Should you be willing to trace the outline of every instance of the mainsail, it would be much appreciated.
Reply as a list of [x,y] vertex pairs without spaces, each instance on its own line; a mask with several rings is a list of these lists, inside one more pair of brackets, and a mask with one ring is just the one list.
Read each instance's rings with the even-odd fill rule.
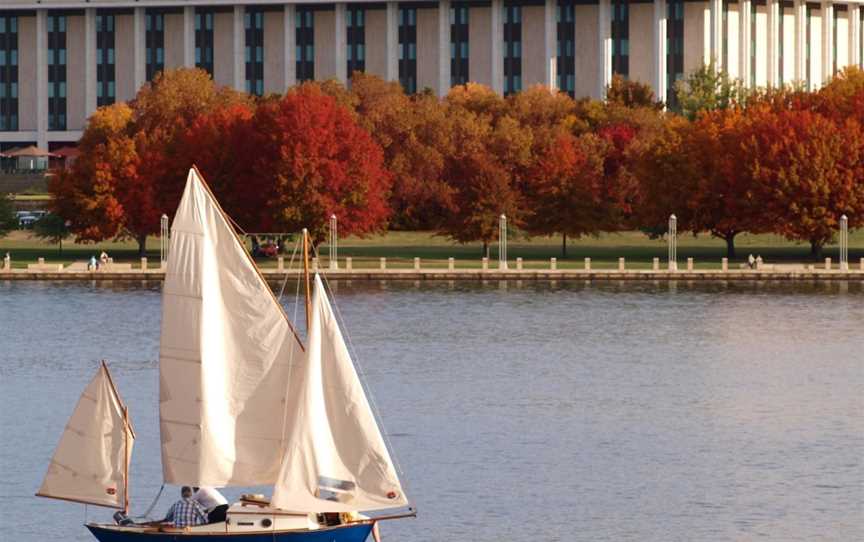
[[292,428],[284,461],[274,490],[272,504],[278,508],[306,512],[335,512],[391,508],[408,505],[395,469],[356,372],[320,278],[316,275],[304,366],[295,367],[292,376],[291,396]]
[[291,364],[303,361],[302,347],[278,302],[246,252],[209,189],[192,168],[189,172],[185,189],[172,225],[169,258],[163,289],[163,305],[160,356],[160,417],[163,475],[166,483],[200,486],[248,486],[273,484],[278,476],[287,432],[285,397]]
[[134,441],[134,433],[129,423],[125,408],[112,382],[104,361],[82,394],[57,446],[42,484],[36,495],[120,509],[128,507],[127,483],[128,467]]

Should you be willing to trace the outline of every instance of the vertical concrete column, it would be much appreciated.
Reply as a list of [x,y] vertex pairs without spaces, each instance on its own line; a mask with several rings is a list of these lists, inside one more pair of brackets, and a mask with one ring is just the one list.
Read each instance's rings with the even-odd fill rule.
[[557,4],[556,0],[545,0],[544,9],[544,55],[543,60],[545,64],[544,69],[544,85],[551,90],[557,90],[557,19],[556,15],[557,9]]
[[398,58],[398,45],[399,47],[398,36],[399,23],[398,14],[398,2],[388,2],[386,8],[386,79],[389,81],[399,81]]
[[653,49],[652,53],[653,59],[653,78],[652,76],[653,89],[658,100],[666,102],[667,72],[667,22],[668,16],[666,0],[656,0],[653,4]]
[[[611,84],[612,76],[612,47],[611,24],[611,0],[599,0],[598,13],[598,35],[599,39],[598,48],[598,66],[599,70],[598,77],[598,89],[597,94],[601,99],[605,99],[606,88]],[[665,0],[660,1],[665,5]],[[665,32],[664,34],[664,45],[665,43]]]
[[133,14],[133,81],[136,91],[142,87],[146,80],[146,31],[145,9],[142,7],[135,7]]
[[848,15],[849,37],[848,41],[850,50],[848,55],[849,61],[849,65],[858,66],[862,66],[861,50],[861,25],[860,12],[861,6],[857,4],[848,4]]
[[751,0],[739,0],[739,76],[743,82],[745,87],[751,87],[753,67],[751,63],[752,32],[751,21],[753,6]]
[[710,16],[710,39],[711,57],[714,63],[715,69],[722,70],[726,68],[722,65],[723,55],[723,0],[710,0],[709,4]]
[[807,33],[806,0],[794,0],[794,6],[793,4],[795,23],[795,79],[804,83],[807,79],[806,69],[807,65],[806,60],[806,54],[807,46],[806,41]]
[[438,27],[438,75],[437,94],[442,97],[449,92],[451,84],[451,61],[450,47],[451,35],[450,12],[450,0],[441,0],[438,5],[438,15],[437,19]]
[[85,88],[85,117],[89,117],[97,108],[96,90],[97,86],[96,57],[96,10],[88,7],[85,11],[85,61],[84,66]]
[[183,28],[184,32],[183,41],[183,66],[187,68],[195,68],[195,10],[194,6],[185,6],[183,13]]
[[290,88],[296,84],[296,4],[285,4],[283,14],[283,46],[284,50],[283,59],[283,89]]
[[823,1],[821,5],[822,43],[821,49],[822,55],[822,84],[827,83],[834,73],[833,67],[834,61],[833,55],[834,17],[833,3],[829,1]]
[[334,20],[334,32],[335,36],[334,45],[334,58],[336,79],[343,84],[347,84],[348,75],[347,72],[347,47],[346,4],[344,3],[335,3]]
[[47,9],[38,9],[36,15],[36,112],[37,146],[47,151],[48,107],[48,90],[47,41]]
[[781,12],[780,11],[780,0],[767,0],[767,67],[767,81],[769,86],[776,86],[780,83],[779,78],[779,57],[780,43],[783,38],[779,33]]
[[493,90],[499,94],[503,94],[504,85],[503,66],[504,61],[503,52],[503,0],[492,0],[490,14],[490,26],[491,78]]
[[244,19],[245,11],[243,6],[235,5],[233,9],[232,42],[233,74],[233,89],[240,91],[245,91],[245,28]]

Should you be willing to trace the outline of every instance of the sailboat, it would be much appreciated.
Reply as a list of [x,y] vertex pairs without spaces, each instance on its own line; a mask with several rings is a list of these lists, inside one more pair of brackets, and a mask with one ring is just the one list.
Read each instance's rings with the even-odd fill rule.
[[355,368],[321,278],[308,273],[308,236],[304,233],[307,336],[305,346],[196,167],[191,168],[173,223],[164,285],[160,351],[160,431],[163,483],[198,487],[273,486],[272,498],[247,494],[227,509],[225,522],[179,527],[157,521],[137,523],[128,520],[128,468],[134,436],[127,413],[104,363],[83,394],[56,451],[38,495],[122,509],[114,524],[86,523],[87,527],[100,542],[139,542],[189,539],[213,542],[363,542],[378,521],[415,516]]

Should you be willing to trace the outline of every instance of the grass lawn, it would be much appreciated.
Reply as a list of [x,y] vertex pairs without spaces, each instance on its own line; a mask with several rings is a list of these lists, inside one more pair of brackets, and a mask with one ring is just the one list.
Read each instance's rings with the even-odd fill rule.
[[[567,258],[561,256],[561,237],[540,237],[529,239],[513,239],[509,241],[508,254],[510,261],[522,256],[526,268],[549,268],[549,258],[557,257],[559,268],[581,268],[585,257],[591,257],[593,268],[616,268],[619,256],[626,259],[628,268],[650,268],[654,257],[666,261],[667,247],[665,240],[652,240],[638,232],[620,232],[568,241]],[[352,257],[354,268],[377,268],[381,257],[387,258],[387,268],[408,268],[413,266],[413,257],[420,257],[422,267],[446,268],[449,256],[455,258],[459,268],[481,267],[481,243],[461,245],[429,232],[389,232],[363,239],[350,237],[339,242],[339,258]],[[0,240],[0,255],[10,252],[14,267],[24,267],[41,257],[50,262],[67,263],[86,260],[104,250],[116,261],[138,262],[137,244],[131,241],[90,244],[76,244],[70,240],[63,243],[63,254],[59,254],[58,247],[33,237],[30,231],[16,231]],[[736,239],[737,262],[744,262],[749,254],[761,255],[766,262],[811,262],[808,244],[790,242],[776,235],[742,235]],[[680,235],[678,247],[678,258],[681,263],[693,256],[697,268],[719,268],[721,258],[725,256],[725,242],[706,236]],[[850,262],[854,264],[864,255],[864,229],[850,233]],[[151,236],[147,243],[147,257],[153,264],[159,260],[159,238]],[[834,244],[825,248],[824,256],[838,260],[838,246]],[[492,244],[490,267],[497,267],[497,246]],[[258,262],[261,267],[276,267],[276,259],[263,259]],[[322,265],[326,264],[328,245],[321,245]],[[284,256],[287,268],[291,254]]]

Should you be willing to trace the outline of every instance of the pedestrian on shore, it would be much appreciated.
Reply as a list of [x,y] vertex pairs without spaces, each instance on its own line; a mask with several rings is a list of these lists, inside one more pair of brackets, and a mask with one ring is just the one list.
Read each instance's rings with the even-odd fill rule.
[[89,262],[87,267],[88,271],[93,271],[97,269],[98,269],[98,263],[96,259],[95,255],[91,255]]
[[108,257],[107,253],[103,250],[100,255],[100,265],[96,268],[104,267],[102,266],[107,266],[109,258]]
[[755,266],[756,261],[752,253],[748,255],[748,265],[750,269],[753,269]]

